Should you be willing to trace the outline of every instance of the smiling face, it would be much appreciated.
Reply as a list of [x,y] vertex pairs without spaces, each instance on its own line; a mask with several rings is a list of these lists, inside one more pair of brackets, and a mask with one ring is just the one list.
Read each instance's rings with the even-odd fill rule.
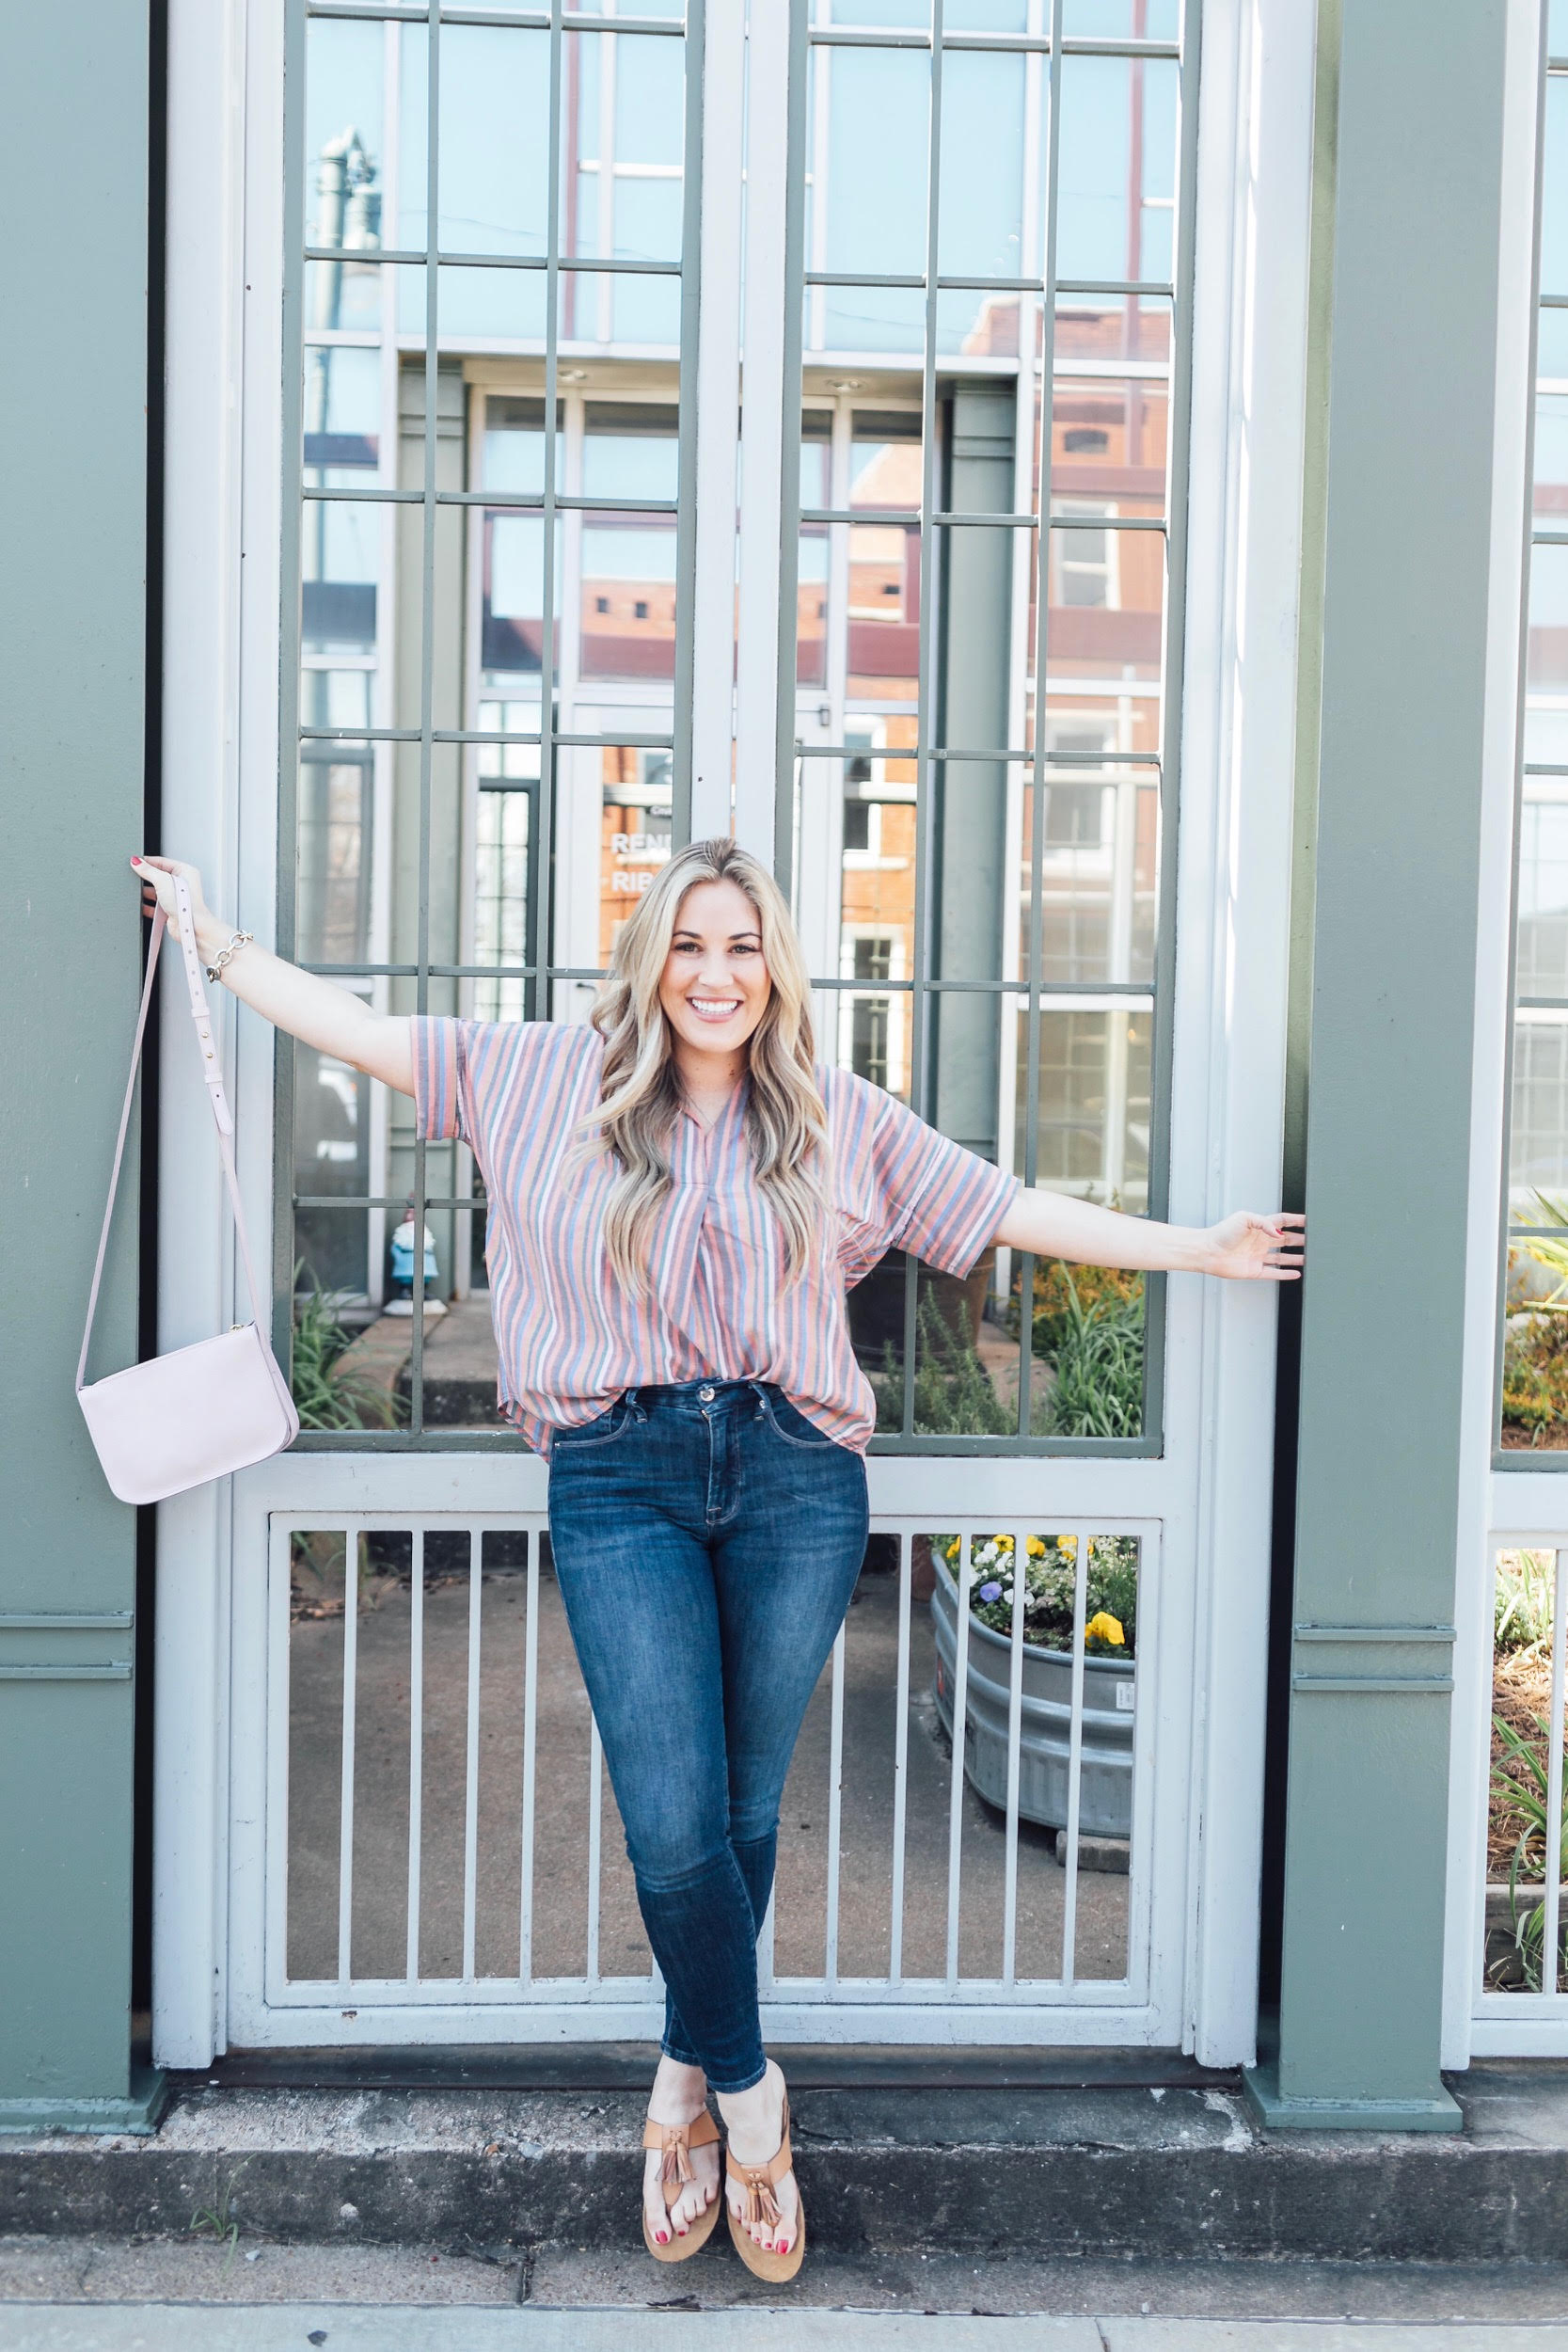
[[695,1055],[735,1057],[741,1053],[763,1017],[772,985],[763,952],[759,915],[749,896],[728,879],[694,884],[682,898],[659,985],[659,1001],[675,1035],[677,1062]]

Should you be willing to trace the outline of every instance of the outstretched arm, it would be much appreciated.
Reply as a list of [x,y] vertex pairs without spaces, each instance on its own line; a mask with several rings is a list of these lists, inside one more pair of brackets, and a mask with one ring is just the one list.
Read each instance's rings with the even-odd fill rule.
[[[412,1039],[408,1018],[378,1014],[359,996],[321,975],[309,974],[251,941],[240,948],[223,969],[220,978],[238,998],[287,1033],[408,1095],[414,1094]],[[199,871],[194,866],[161,857],[140,856],[131,862],[143,885],[143,912],[150,919],[160,904],[173,925],[176,912],[172,877],[179,873],[187,882],[192,900],[198,948],[205,966],[214,963],[233,931],[204,906]]]
[[1277,1212],[1263,1216],[1242,1211],[1208,1229],[1177,1227],[1105,1209],[1080,1199],[1046,1189],[1021,1190],[995,1232],[996,1242],[1044,1257],[1120,1268],[1195,1271],[1223,1277],[1284,1281],[1300,1279],[1307,1220],[1300,1213]]

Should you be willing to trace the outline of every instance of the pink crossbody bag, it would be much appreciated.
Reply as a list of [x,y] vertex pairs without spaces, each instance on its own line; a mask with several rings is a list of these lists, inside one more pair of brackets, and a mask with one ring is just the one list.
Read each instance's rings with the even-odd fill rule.
[[143,993],[76,1377],[76,1394],[109,1486],[120,1500],[133,1503],[153,1502],[266,1458],[292,1442],[300,1426],[293,1401],[261,1328],[260,1300],[235,1168],[233,1129],[198,957],[188,885],[175,877],[179,930],[193,1016],[249,1297],[252,1320],[215,1337],[129,1367],[90,1385],[86,1384],[87,1362],[147,1018],[166,922],[161,908],[154,919]]

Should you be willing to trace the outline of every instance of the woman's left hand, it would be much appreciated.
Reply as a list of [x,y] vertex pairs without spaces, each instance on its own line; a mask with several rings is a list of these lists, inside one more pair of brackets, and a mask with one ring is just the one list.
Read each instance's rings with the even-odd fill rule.
[[1300,1279],[1303,1268],[1306,1217],[1301,1213],[1282,1212],[1260,1215],[1241,1211],[1207,1230],[1204,1273],[1230,1279],[1252,1279],[1282,1282]]

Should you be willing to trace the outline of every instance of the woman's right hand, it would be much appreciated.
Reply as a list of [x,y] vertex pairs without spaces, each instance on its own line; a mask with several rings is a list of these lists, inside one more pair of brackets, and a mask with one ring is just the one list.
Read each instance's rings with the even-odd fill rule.
[[188,863],[144,853],[131,857],[130,864],[143,884],[142,912],[150,920],[160,906],[171,924],[177,917],[174,877],[184,879],[190,894],[194,917],[198,923],[206,912],[199,869]]
[[[407,1018],[379,1014],[358,994],[276,956],[248,936],[221,965],[222,985],[261,1017],[326,1056],[351,1064],[406,1095],[414,1093],[411,1024]],[[198,953],[204,964],[215,965],[231,938],[227,927],[204,904],[199,870],[193,865],[166,857],[138,854],[129,862],[143,885],[143,914],[150,918],[160,907],[172,923],[176,920],[175,877],[184,880],[190,892]]]

